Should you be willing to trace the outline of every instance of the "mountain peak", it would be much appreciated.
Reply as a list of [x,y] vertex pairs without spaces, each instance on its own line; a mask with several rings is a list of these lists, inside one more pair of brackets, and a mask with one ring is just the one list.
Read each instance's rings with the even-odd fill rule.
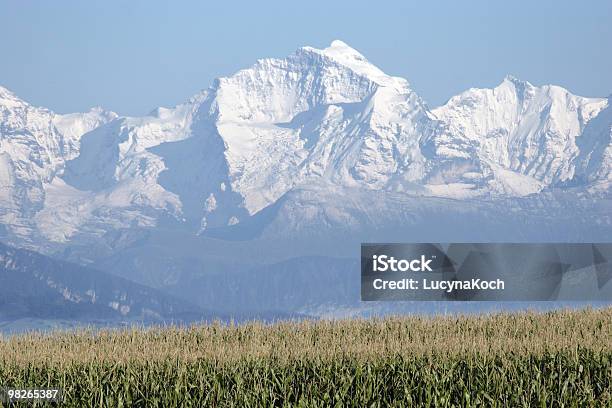
[[330,55],[336,55],[351,56],[360,59],[365,60],[365,57],[355,49],[351,47],[346,43],[340,40],[333,40],[330,45],[330,46],[324,49],[323,52]]
[[317,54],[327,58],[338,64],[348,68],[358,74],[380,84],[385,84],[390,82],[391,77],[387,75],[377,67],[368,61],[366,57],[356,50],[341,40],[333,40],[328,48],[319,49],[308,46],[302,47],[301,50],[308,52]]
[[353,48],[343,41],[339,40],[333,40],[327,48],[321,49],[316,48],[309,46],[305,46],[300,49],[325,55],[329,57],[334,57],[345,58],[350,57],[365,60],[367,59],[359,52]]
[[330,47],[344,47],[352,49],[354,51],[348,44],[341,40],[336,39],[331,42]]
[[12,92],[6,88],[0,86],[0,105],[8,106],[13,107],[25,103]]
[[504,79],[502,83],[510,83],[514,85],[514,86],[518,86],[522,88],[529,87],[533,87],[533,86],[530,82],[523,80],[520,79],[510,74],[509,74],[504,77]]

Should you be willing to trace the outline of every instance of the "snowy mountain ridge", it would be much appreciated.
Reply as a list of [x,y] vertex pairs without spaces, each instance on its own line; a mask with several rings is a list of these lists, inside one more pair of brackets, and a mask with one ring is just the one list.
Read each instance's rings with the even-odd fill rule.
[[[476,155],[482,167],[489,167],[491,172],[512,171],[531,179],[534,193],[544,186],[550,186],[569,181],[576,176],[581,162],[580,153],[586,153],[579,144],[582,138],[594,137],[604,141],[606,133],[592,135],[584,133],[590,121],[609,106],[608,100],[599,98],[585,98],[573,95],[563,88],[555,86],[537,87],[508,75],[500,85],[492,89],[472,89],[450,99],[447,104],[431,111],[443,124],[443,130],[435,135],[430,142],[437,155],[445,160],[454,159],[473,159]],[[609,168],[609,162],[601,165]]]
[[509,76],[494,89],[471,89],[450,99],[446,105],[430,110],[405,79],[388,76],[347,44],[336,40],[325,50],[305,46],[286,58],[259,59],[252,67],[215,81],[210,88],[174,108],[158,108],[146,117],[122,117],[98,108],[82,114],[58,115],[46,109],[33,107],[0,87],[0,221],[5,227],[4,237],[9,241],[65,243],[80,235],[102,236],[112,230],[155,227],[168,217],[195,234],[239,224],[257,215],[297,188],[320,188],[324,196],[340,188],[462,200],[525,196],[546,190],[578,188],[585,193],[609,194],[612,177],[612,108],[608,99],[578,97],[557,86],[537,87]]

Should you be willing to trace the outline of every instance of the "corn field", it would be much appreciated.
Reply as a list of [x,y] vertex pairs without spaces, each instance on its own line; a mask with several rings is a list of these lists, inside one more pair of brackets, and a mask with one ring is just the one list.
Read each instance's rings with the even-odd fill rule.
[[409,406],[454,407],[475,406],[521,407],[578,406],[612,406],[612,308],[542,313],[525,313],[464,317],[403,317],[361,320],[283,322],[271,325],[256,323],[236,325],[214,324],[188,327],[117,330],[91,330],[46,334],[28,334],[0,338],[0,388],[62,388],[64,393],[62,406],[108,407],[297,406],[309,407],[348,406],[362,407]]

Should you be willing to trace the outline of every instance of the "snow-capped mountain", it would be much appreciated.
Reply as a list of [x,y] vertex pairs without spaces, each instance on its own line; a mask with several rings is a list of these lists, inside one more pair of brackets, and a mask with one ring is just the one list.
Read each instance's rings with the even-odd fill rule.
[[430,110],[405,79],[387,75],[342,41],[335,41],[323,51],[306,46],[284,59],[263,59],[229,77],[217,79],[212,86],[176,108],[159,108],[143,118],[123,117],[96,108],[85,114],[60,115],[29,105],[6,90],[0,90],[0,183],[0,212],[8,239],[65,243],[83,235],[99,236],[116,229],[159,226],[161,219],[173,219],[195,233],[241,223],[270,206],[293,189],[308,186],[351,188],[460,199],[503,196],[520,197],[553,188],[579,185],[609,192],[612,163],[610,102],[605,98],[580,98],[557,86],[537,87],[509,76],[494,89],[471,89],[449,100],[446,105]]
[[[431,111],[440,122],[440,129],[424,141],[423,146],[437,161],[460,170],[452,176],[459,182],[470,183],[476,178],[487,179],[487,188],[504,194],[521,195],[539,192],[543,188],[562,184],[581,176],[590,181],[607,179],[611,161],[595,163],[597,153],[589,139],[597,140],[610,147],[610,122],[595,131],[585,132],[590,122],[609,106],[608,100],[599,98],[585,98],[573,95],[566,90],[556,86],[537,87],[508,75],[500,85],[492,89],[471,89],[450,99],[447,104]],[[599,169],[583,175],[584,169],[594,165]],[[449,180],[447,173],[442,178],[447,184]]]
[[86,113],[59,115],[45,109],[31,106],[0,86],[0,222],[17,237],[27,239],[37,227],[32,221],[36,216],[48,203],[45,191],[63,172],[66,162],[78,156],[81,136],[86,133],[116,118],[116,114],[95,108]]
[[[200,283],[217,288],[211,279],[232,272],[231,289],[254,269],[263,277],[271,265],[291,265],[298,277],[303,256],[341,256],[349,260],[338,265],[338,276],[349,276],[360,241],[606,241],[612,234],[612,108],[610,99],[579,97],[558,86],[536,86],[509,76],[493,89],[471,89],[450,99],[445,105],[431,110],[404,79],[387,75],[342,41],[335,41],[326,49],[303,47],[288,57],[263,59],[229,77],[221,78],[186,102],[173,108],[157,108],[145,117],[125,117],[97,108],[87,113],[63,115],[32,106],[0,87],[0,240],[97,267],[145,284],[186,294],[204,307],[215,306],[215,300],[198,298],[198,292],[223,299],[222,289],[203,291]],[[295,304],[291,311],[305,312],[297,298],[287,298],[273,306]]]

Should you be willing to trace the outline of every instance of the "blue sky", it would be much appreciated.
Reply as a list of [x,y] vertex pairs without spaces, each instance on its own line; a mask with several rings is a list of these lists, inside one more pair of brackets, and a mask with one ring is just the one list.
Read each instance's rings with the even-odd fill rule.
[[113,1],[9,1],[0,3],[0,83],[31,103],[48,107],[61,113],[84,110],[99,105],[122,114],[142,115],[159,106],[170,106],[182,102],[201,89],[207,88],[215,77],[228,75],[253,63],[257,58],[286,56],[302,45],[325,47],[334,39],[341,39],[358,50],[387,73],[407,78],[419,94],[432,106],[444,103],[449,97],[470,87],[492,87],[509,73],[538,85],[552,83],[566,87],[576,94],[587,96],[606,96],[612,93],[612,5],[611,1],[439,1],[310,1],[224,2],[182,1]]

